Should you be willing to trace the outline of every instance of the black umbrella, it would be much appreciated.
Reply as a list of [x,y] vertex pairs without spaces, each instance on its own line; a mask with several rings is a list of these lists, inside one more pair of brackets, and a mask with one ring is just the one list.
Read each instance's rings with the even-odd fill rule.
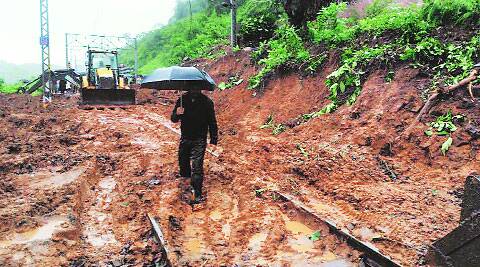
[[196,90],[206,90],[213,91],[216,85],[213,79],[205,72],[193,67],[186,67],[172,66],[174,67],[161,68],[156,70],[150,75],[144,78],[142,82],[142,87],[144,88],[162,90],[179,90],[183,91]]

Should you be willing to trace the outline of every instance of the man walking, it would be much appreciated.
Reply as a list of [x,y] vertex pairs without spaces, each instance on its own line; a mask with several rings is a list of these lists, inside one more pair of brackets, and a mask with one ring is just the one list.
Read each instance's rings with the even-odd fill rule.
[[207,145],[207,131],[210,135],[210,144],[217,145],[218,139],[218,130],[213,101],[198,90],[189,91],[178,99],[171,116],[171,121],[175,123],[181,121],[181,137],[178,154],[180,172],[180,176],[187,178],[191,178],[191,185],[194,191],[194,199],[192,204],[197,204],[205,200],[202,195],[203,177],[204,176],[203,167],[204,157]]

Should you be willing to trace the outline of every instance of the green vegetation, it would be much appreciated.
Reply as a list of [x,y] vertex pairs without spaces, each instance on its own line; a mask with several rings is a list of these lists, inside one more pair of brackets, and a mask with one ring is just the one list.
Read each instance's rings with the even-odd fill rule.
[[313,241],[316,241],[320,240],[321,236],[321,232],[320,231],[316,231],[310,235],[309,238],[309,239]]
[[[310,54],[305,48],[302,40],[299,36],[296,29],[292,26],[284,24],[276,31],[275,37],[268,42],[263,44],[260,48],[267,51],[268,55],[266,58],[260,59],[258,63],[264,68],[256,75],[250,78],[249,83],[249,89],[257,88],[263,80],[264,77],[281,66],[285,66],[287,63],[300,64],[310,59]],[[259,50],[256,55],[263,53],[263,51]]]
[[[347,50],[343,53],[341,66],[327,77],[326,83],[330,90],[330,96],[329,98],[335,106],[343,104],[345,102],[350,105],[352,105],[360,94],[362,87],[362,81],[371,61],[375,59],[378,59],[384,55],[388,49],[391,49],[392,45],[382,45],[384,46],[370,48],[369,46],[356,51],[351,50]],[[340,100],[339,95],[348,93],[345,100]],[[333,111],[331,107],[328,111]]]
[[[434,81],[437,81],[443,77],[447,77],[442,80],[448,85],[454,84],[467,77],[476,61],[480,56],[479,45],[480,47],[480,34],[472,37],[470,41],[458,43],[453,42],[447,43],[443,43],[438,39],[434,37],[428,37],[417,43],[412,45],[407,45],[404,51],[400,56],[400,59],[413,61],[416,67],[430,68],[434,75]],[[433,67],[429,66],[434,63]]]
[[[214,55],[220,51],[215,51],[215,46],[228,43],[228,38],[224,38],[228,35],[229,23],[229,17],[225,14],[215,14],[209,15],[205,11],[193,15],[192,21],[188,18],[166,26],[149,34],[142,38],[138,45],[140,70],[140,73],[147,74],[159,67],[174,65],[180,63],[185,57],[192,58],[216,56]],[[121,60],[129,65],[133,65],[133,50],[122,51]]]
[[[223,1],[192,0],[192,17],[190,17],[188,1],[179,1],[176,12],[170,24],[146,34],[140,38],[138,45],[140,73],[148,74],[156,68],[180,64],[183,59],[205,58],[214,58],[224,55],[225,51],[218,46],[229,44],[230,20],[229,10],[220,6]],[[276,28],[276,22],[283,13],[274,0],[248,0],[239,2],[240,6],[238,12],[239,25],[241,25],[239,38],[245,42],[255,44],[262,39],[269,39]],[[124,49],[120,54],[120,61],[128,65],[134,66],[134,49]]]
[[272,133],[273,135],[277,135],[285,131],[286,130],[286,126],[282,124],[276,124],[274,120],[273,115],[269,115],[269,116],[265,122],[261,127],[260,125],[260,129],[272,129]]
[[297,144],[296,147],[304,157],[308,159],[309,158],[309,154],[308,152],[301,144]]
[[427,20],[435,23],[443,25],[453,23],[457,25],[465,25],[480,24],[480,0],[429,0],[425,1],[425,5],[423,10],[423,14]]
[[463,121],[466,117],[462,114],[453,116],[452,112],[450,110],[445,114],[440,116],[434,121],[429,124],[430,128],[425,131],[425,135],[429,136],[433,136],[435,134],[438,136],[447,136],[446,140],[441,146],[441,151],[444,156],[451,146],[453,142],[452,135],[457,129],[456,125],[454,123],[459,121]]
[[21,84],[6,84],[4,80],[1,77],[0,80],[0,94],[9,94],[16,93],[20,85]]
[[[433,74],[433,87],[442,82],[448,85],[453,84],[466,77],[474,64],[475,60],[480,59],[479,48],[479,35],[475,36],[468,42],[450,42],[444,43],[438,38],[431,36],[440,25],[452,24],[459,28],[466,22],[479,24],[480,7],[477,0],[459,1],[428,1],[422,6],[413,5],[405,6],[398,5],[393,1],[383,1],[377,0],[366,7],[365,17],[353,16],[347,17],[343,16],[348,6],[344,3],[334,3],[323,9],[319,14],[317,20],[309,23],[308,28],[312,41],[318,45],[324,45],[332,49],[343,48],[340,67],[328,76],[326,83],[330,90],[330,98],[332,102],[319,111],[304,115],[302,119],[307,120],[323,114],[335,111],[339,106],[345,103],[352,105],[360,94],[363,82],[374,64],[386,66],[390,70],[385,78],[386,81],[392,81],[394,74],[390,67],[393,62],[411,62],[413,66],[421,68]],[[380,45],[376,44],[372,46],[367,40],[385,37],[390,43]],[[464,16],[460,18],[456,17],[460,12],[464,12]],[[393,35],[402,37],[392,39]]]
[[241,26],[239,33],[241,42],[245,45],[254,46],[258,46],[259,43],[266,41],[272,38],[278,26],[278,22],[283,20],[285,16],[282,6],[278,4],[276,0],[256,0],[258,1],[247,0],[241,7],[239,11],[239,22]]
[[222,83],[218,84],[218,88],[223,91],[224,90],[232,88],[239,85],[243,82],[243,78],[242,80],[238,75],[237,75],[229,77],[227,84],[226,82],[220,82]]

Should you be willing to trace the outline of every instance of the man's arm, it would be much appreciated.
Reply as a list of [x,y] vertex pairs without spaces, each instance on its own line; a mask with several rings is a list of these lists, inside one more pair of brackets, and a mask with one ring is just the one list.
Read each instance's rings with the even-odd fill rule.
[[208,122],[210,138],[210,144],[217,145],[218,141],[218,129],[215,112],[213,100],[210,100],[209,114]]
[[182,117],[183,114],[177,114],[177,110],[180,106],[181,102],[180,99],[178,99],[174,108],[171,115],[171,121],[174,123],[176,123],[180,121]]

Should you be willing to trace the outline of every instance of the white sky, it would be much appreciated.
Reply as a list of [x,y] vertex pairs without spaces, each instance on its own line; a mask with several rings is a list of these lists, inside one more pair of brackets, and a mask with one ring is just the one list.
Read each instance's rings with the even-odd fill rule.
[[[122,36],[128,34],[132,37],[140,33],[148,31],[160,24],[166,24],[173,13],[175,5],[175,0],[137,0],[133,1],[125,0],[49,0],[51,60],[52,65],[65,66],[65,33],[72,33],[93,34]],[[39,39],[40,35],[39,0],[0,0],[2,6],[0,14],[0,60],[16,64],[31,63],[40,64],[41,58]]]

